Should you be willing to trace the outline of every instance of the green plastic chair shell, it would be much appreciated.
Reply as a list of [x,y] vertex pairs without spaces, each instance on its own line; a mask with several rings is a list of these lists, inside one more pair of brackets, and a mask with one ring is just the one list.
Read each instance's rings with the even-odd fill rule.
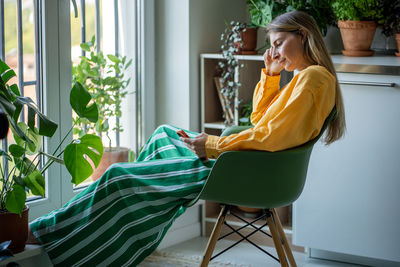
[[[191,207],[198,199],[202,199],[232,205],[236,205],[266,209],[279,207],[288,205],[294,202],[300,195],[303,189],[306,179],[308,165],[312,150],[314,145],[322,135],[328,125],[337,113],[334,108],[326,120],[318,136],[312,140],[298,147],[276,152],[258,151],[228,151],[221,154],[216,161],[199,196],[195,199],[186,205]],[[227,135],[244,130],[249,127],[238,126],[224,130],[223,135]]]

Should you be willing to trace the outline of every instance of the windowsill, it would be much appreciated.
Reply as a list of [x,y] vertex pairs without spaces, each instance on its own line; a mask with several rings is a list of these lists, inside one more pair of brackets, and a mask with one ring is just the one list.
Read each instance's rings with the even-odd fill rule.
[[52,266],[48,257],[48,256],[42,246],[39,245],[27,244],[24,251],[18,253],[4,261],[0,262],[0,267],[2,266],[6,266],[7,264],[11,262],[15,262],[20,263],[22,267],[23,266],[27,266],[31,264],[25,265],[29,261],[32,265],[30,266],[39,266],[34,263],[48,263],[44,265],[41,264],[40,266]]

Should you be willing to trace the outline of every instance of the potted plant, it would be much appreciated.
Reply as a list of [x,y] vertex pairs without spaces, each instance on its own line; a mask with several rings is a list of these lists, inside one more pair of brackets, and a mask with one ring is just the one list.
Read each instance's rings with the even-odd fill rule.
[[370,50],[371,43],[372,43],[377,26],[377,21],[382,18],[382,11],[379,7],[379,0],[354,0],[350,1],[346,0],[335,0],[332,7],[338,21],[338,26],[340,30],[344,47],[343,55],[348,56],[369,56],[373,55],[374,51]]
[[[72,127],[55,150],[50,153],[42,150],[42,140],[53,136],[57,129],[58,125],[41,112],[33,101],[28,97],[22,97],[16,84],[9,85],[9,81],[16,76],[14,71],[5,63],[0,60],[0,107],[7,116],[12,134],[14,140],[10,138],[7,150],[0,150],[0,157],[3,163],[7,160],[8,164],[2,164],[0,171],[0,242],[12,240],[10,248],[14,253],[24,249],[27,236],[28,224],[28,208],[25,203],[28,193],[43,197],[45,193],[45,181],[44,176],[47,169],[54,163],[64,164],[71,175],[71,182],[77,185],[90,176],[93,170],[89,162],[91,161],[97,166],[101,160],[103,149],[101,140],[98,136],[87,134],[73,141],[65,146],[64,142],[72,131]],[[82,85],[75,83],[70,94],[70,103],[78,118],[77,123],[81,117],[96,122],[98,115],[96,103],[90,103],[91,97]],[[22,108],[27,109],[27,122],[19,120]]]
[[118,119],[114,128],[110,127],[109,119],[122,117],[121,106],[122,101],[128,93],[127,88],[131,80],[125,78],[124,73],[132,63],[132,60],[127,61],[126,57],[111,55],[104,56],[103,51],[96,52],[95,37],[93,36],[90,42],[80,44],[81,48],[89,55],[80,57],[80,63],[72,67],[73,81],[79,82],[86,87],[88,91],[92,96],[99,110],[99,118],[97,122],[93,123],[89,121],[81,120],[81,123],[77,124],[74,129],[74,134],[80,135],[87,133],[93,133],[98,135],[102,138],[104,134],[108,140],[108,144],[105,148],[104,155],[100,164],[92,175],[92,180],[97,180],[112,163],[128,161],[130,149],[122,147],[112,147],[112,144],[110,135],[112,131],[119,133],[123,131]]
[[[243,35],[246,35],[246,32],[254,31],[257,33],[257,28],[264,28],[277,16],[285,12],[287,5],[284,1],[268,0],[246,0],[247,5],[249,14],[249,25],[246,30],[242,35],[243,42],[243,46],[248,46]],[[256,47],[257,35],[256,34],[254,44],[254,50]],[[266,45],[257,50],[263,49]],[[266,39],[266,44],[268,42]]]
[[335,24],[335,17],[332,8],[332,4],[333,0],[304,0],[300,1],[296,0],[285,0],[286,5],[287,3],[286,12],[297,10],[299,11],[303,11],[313,17],[320,29],[323,36],[325,36],[327,33],[328,26]]
[[382,0],[380,4],[380,9],[383,10],[383,18],[380,22],[380,23],[382,27],[382,33],[387,37],[394,35],[397,43],[398,50],[399,52],[395,52],[395,55],[400,57],[400,5],[400,1],[384,0]]

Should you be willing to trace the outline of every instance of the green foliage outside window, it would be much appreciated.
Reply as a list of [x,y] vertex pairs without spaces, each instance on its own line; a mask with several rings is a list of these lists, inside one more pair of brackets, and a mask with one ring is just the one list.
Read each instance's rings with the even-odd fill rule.
[[[103,52],[96,52],[95,39],[94,35],[90,41],[80,45],[83,50],[87,52],[87,56],[80,56],[80,62],[72,67],[73,82],[80,82],[88,91],[92,96],[99,110],[99,120],[95,123],[85,120],[81,120],[74,128],[74,134],[81,136],[86,133],[95,133],[102,136],[103,132],[107,137],[109,141],[109,147],[111,147],[111,140],[110,135],[111,131],[123,132],[123,128],[117,120],[116,127],[110,128],[109,119],[113,117],[121,118],[122,114],[121,107],[122,101],[128,93],[127,87],[131,81],[125,77],[125,73],[131,64],[133,60],[127,60],[126,56],[116,56],[111,54],[104,56]],[[76,116],[72,120],[76,123]]]

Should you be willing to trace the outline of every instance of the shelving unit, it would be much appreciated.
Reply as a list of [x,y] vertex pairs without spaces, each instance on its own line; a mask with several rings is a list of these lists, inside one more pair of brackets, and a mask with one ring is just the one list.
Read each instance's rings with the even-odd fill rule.
[[[214,82],[214,78],[218,72],[218,62],[223,59],[222,54],[201,54],[201,130],[209,134],[220,135],[225,127],[223,113],[216,87]],[[263,55],[237,55],[240,64],[245,66],[236,71],[236,78],[241,84],[238,93],[237,99],[235,99],[235,103],[247,103],[252,101],[253,93],[254,89],[260,78],[261,70],[264,66]],[[209,236],[215,223],[220,208],[218,203],[206,201],[204,205],[203,218],[203,234]],[[278,213],[284,226],[286,232],[290,237],[292,233],[291,216],[291,206],[279,208]],[[292,74],[284,71],[282,72],[280,85],[283,86],[292,78]],[[227,215],[227,219],[229,223],[238,227],[241,227],[245,224],[232,216]],[[257,234],[254,238],[259,240],[261,245],[274,245],[262,236],[258,237]],[[234,110],[234,121],[237,126],[239,119],[239,110]],[[303,247],[293,247],[294,250],[302,251]],[[252,231],[249,227],[246,231]],[[235,238],[233,234],[231,238]]]

